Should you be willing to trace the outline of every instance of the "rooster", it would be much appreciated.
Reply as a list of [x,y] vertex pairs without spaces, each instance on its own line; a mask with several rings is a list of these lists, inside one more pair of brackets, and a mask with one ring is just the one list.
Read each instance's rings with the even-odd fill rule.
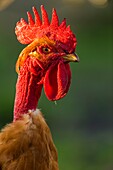
[[55,9],[53,9],[51,22],[49,21],[47,13],[43,5],[41,6],[42,20],[41,22],[38,11],[33,6],[34,20],[31,14],[27,11],[28,19],[28,23],[22,18],[16,25],[15,32],[17,36],[18,41],[23,44],[28,44],[28,46],[24,48],[20,54],[16,64],[16,69],[18,76],[16,87],[16,91],[14,107],[14,121],[1,130],[0,137],[0,170],[58,170],[58,157],[56,148],[54,144],[50,130],[48,126],[45,121],[43,116],[39,109],[37,109],[38,101],[41,95],[41,91],[43,86],[46,95],[49,100],[54,101],[58,100],[62,98],[67,94],[70,84],[71,77],[71,73],[69,63],[70,61],[76,62],[80,60],[74,52],[77,43],[76,38],[72,31],[71,32],[70,26],[66,26],[66,18],[59,24],[58,16]]

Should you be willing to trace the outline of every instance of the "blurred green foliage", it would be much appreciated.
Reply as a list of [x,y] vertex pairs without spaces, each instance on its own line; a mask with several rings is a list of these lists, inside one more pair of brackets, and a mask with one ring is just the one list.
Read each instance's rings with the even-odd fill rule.
[[[80,63],[71,63],[72,73],[72,83],[69,92],[65,98],[57,102],[57,106],[54,102],[47,101],[43,91],[39,104],[39,106],[44,114],[45,118],[51,129],[55,143],[58,149],[60,170],[113,170],[113,29],[112,18],[113,20],[112,11],[113,3],[111,2],[108,7],[100,9],[86,5],[82,6],[74,6],[74,4],[65,4],[61,2],[51,1],[50,0],[49,5],[43,0],[48,12],[52,6],[56,7],[60,18],[66,17],[68,22],[71,26],[72,29],[76,34],[78,42],[76,53],[77,52],[80,58]],[[6,124],[12,121],[13,113],[13,105],[17,75],[15,72],[15,63],[20,52],[25,47],[17,42],[14,32],[15,23],[19,20],[20,17],[26,17],[26,10],[31,10],[31,5],[39,6],[42,1],[38,1],[38,5],[36,1],[34,3],[29,0],[28,2],[24,1],[17,1],[4,11],[0,13],[0,86],[0,126],[1,128]]]

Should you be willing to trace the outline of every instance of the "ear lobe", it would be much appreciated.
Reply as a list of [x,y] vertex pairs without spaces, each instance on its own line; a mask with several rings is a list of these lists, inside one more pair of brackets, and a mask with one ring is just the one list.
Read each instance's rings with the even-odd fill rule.
[[51,66],[46,73],[44,80],[44,90],[46,95],[48,99],[54,101],[54,100],[58,100],[64,97],[67,93],[70,85],[71,73],[69,64],[65,64],[61,61],[59,62],[58,62]]

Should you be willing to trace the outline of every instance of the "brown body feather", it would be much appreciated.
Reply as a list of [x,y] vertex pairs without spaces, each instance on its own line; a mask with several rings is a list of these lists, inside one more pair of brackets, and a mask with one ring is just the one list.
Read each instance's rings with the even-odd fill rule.
[[28,114],[23,115],[22,119],[12,123],[8,125],[3,129],[2,130],[0,134],[0,170],[58,170],[58,160],[56,148],[53,142],[50,130],[45,121],[40,111],[38,109],[37,111],[28,113]]

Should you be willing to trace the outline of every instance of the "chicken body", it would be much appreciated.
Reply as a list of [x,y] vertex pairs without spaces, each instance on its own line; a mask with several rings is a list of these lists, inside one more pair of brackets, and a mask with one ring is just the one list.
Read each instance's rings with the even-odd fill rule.
[[71,72],[69,62],[73,61],[75,62],[79,61],[78,56],[74,53],[76,45],[76,38],[69,26],[66,25],[66,21],[65,19],[59,24],[58,16],[55,9],[53,9],[51,22],[49,22],[48,16],[46,11],[43,5],[41,7],[42,18],[42,22],[37,10],[33,6],[34,20],[29,12],[27,13],[28,17],[28,24],[22,17],[16,25],[15,32],[20,43],[24,44],[28,44],[28,46],[24,48],[20,54],[16,64],[16,69],[18,76],[16,87],[16,91],[14,107],[14,121],[3,129],[0,134],[0,170],[58,170],[58,158],[56,149],[54,143],[52,139],[51,133],[42,115],[39,110],[36,110],[41,93],[42,87],[44,87],[44,91],[46,96],[49,100],[54,101],[58,100],[64,97],[67,93],[69,89],[71,81]]
[[22,119],[14,122],[8,125],[1,131],[0,136],[0,170],[58,170],[58,158],[56,148],[53,142],[50,130],[45,121],[40,111],[37,109],[35,112],[31,111],[27,114],[23,115]]

